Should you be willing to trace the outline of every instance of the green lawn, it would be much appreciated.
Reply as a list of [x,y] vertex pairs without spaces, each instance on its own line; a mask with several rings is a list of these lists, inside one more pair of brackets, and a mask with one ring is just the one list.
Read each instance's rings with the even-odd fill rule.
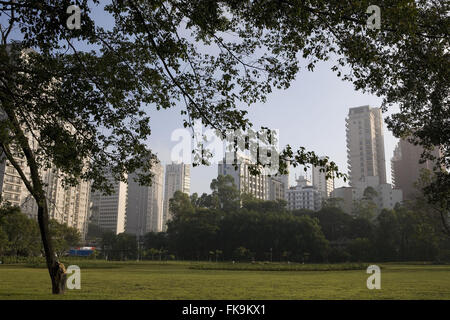
[[229,264],[224,264],[223,271],[215,265],[216,271],[204,267],[209,263],[175,262],[160,263],[154,262],[97,262],[80,264],[81,270],[81,290],[68,290],[64,296],[51,296],[50,291],[49,275],[45,269],[28,267],[24,265],[0,265],[0,299],[179,299],[450,299],[450,265],[381,264],[381,290],[367,290],[366,281],[369,275],[364,270],[326,271],[265,271],[231,270]]

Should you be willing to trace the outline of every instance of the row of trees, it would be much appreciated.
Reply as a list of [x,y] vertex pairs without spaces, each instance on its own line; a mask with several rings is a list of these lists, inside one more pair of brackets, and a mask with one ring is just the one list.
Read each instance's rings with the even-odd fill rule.
[[[225,212],[220,210],[195,207],[193,211],[179,211],[168,227],[168,247],[178,255],[188,259],[205,259],[216,250],[223,251],[223,258],[228,260],[243,258],[261,260],[282,260],[319,262],[368,261],[429,260],[450,260],[450,241],[441,231],[441,225],[438,221],[408,206],[399,206],[392,210],[384,210],[372,221],[363,215],[354,217],[345,213],[338,207],[326,207],[317,212],[302,210],[291,212],[278,208],[276,203],[257,201],[260,209],[256,210],[253,204],[244,203],[242,208],[231,212]],[[243,247],[247,250],[246,255],[239,254]]]
[[355,206],[351,216],[336,206],[337,201],[326,201],[320,211],[301,210],[287,211],[285,201],[263,201],[255,199],[248,195],[240,196],[230,176],[220,176],[211,183],[212,194],[195,195],[189,196],[181,192],[176,192],[170,202],[171,209],[173,216],[166,233],[148,233],[139,244],[135,236],[122,234],[118,235],[103,234],[103,243],[105,252],[111,259],[129,259],[139,257],[145,259],[161,259],[172,258],[191,260],[231,260],[248,261],[252,260],[279,261],[315,262],[375,261],[450,260],[450,240],[443,231],[439,217],[432,212],[432,208],[425,201],[419,200],[399,205],[393,210],[383,210],[376,216],[364,205]]
[[[43,256],[43,250],[37,221],[28,217],[28,216],[21,212],[19,207],[4,206],[0,208],[0,256],[28,257]],[[53,246],[57,255],[62,256],[71,246],[77,246],[80,242],[80,234],[76,229],[60,223],[55,220],[50,220],[50,233]]]
[[101,250],[100,257],[109,260],[138,260],[142,259],[149,260],[162,260],[175,259],[174,255],[169,253],[168,248],[167,234],[163,232],[157,233],[153,233],[151,232],[140,238],[133,235],[124,233],[116,234],[112,232],[104,232],[101,237]]
[[430,215],[420,209],[417,203],[408,203],[391,210],[384,209],[375,219],[366,218],[364,210],[361,215],[349,215],[343,212],[338,208],[326,207],[317,212],[294,212],[293,214],[307,215],[317,219],[326,238],[330,244],[328,255],[329,261],[344,261],[348,260],[365,261],[413,261],[422,260],[433,261],[450,260],[450,240],[442,231],[442,226],[440,222],[434,215]]

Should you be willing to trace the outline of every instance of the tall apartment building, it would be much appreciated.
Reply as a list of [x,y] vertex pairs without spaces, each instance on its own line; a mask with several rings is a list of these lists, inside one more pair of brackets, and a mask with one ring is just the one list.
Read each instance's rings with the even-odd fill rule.
[[[56,168],[51,168],[42,172],[45,189],[49,213],[49,217],[76,229],[80,232],[82,239],[84,239],[87,233],[88,226],[90,195],[90,182],[80,180],[76,186],[64,186],[61,174]],[[22,211],[32,217],[37,219],[38,207],[32,196],[28,192],[20,205]]]
[[[27,195],[27,191],[25,186],[21,178],[16,170],[11,163],[7,160],[3,158],[0,164],[0,182],[1,198],[2,202],[7,202],[14,206],[18,206],[20,207],[24,199]],[[24,171],[26,171],[24,164],[24,159],[17,157],[15,159],[17,163],[19,163]]]
[[[87,225],[89,210],[89,194],[90,182],[80,180],[78,186],[64,186],[60,173],[55,167],[45,169],[41,169],[40,172],[47,200],[49,218],[77,229],[80,233],[83,240],[87,232]],[[28,215],[30,218],[37,219],[38,207],[36,201],[29,192],[18,173],[11,163],[2,155],[0,162],[0,192],[2,203],[10,203],[11,205],[20,207],[22,212]],[[25,161],[21,156],[15,157],[16,162],[20,164],[26,176],[29,178],[29,169],[26,165]],[[31,148],[37,148],[37,142],[29,135],[27,135]]]
[[[241,194],[246,193],[254,196],[255,198],[263,200],[269,200],[269,193],[270,180],[267,175],[252,175],[248,167],[252,164],[250,158],[242,154],[236,153],[231,153],[227,152],[224,160],[218,164],[218,175],[229,175],[233,177],[236,186],[240,193]],[[273,197],[279,197],[282,192],[280,183],[274,182],[273,189]],[[236,169],[233,163],[235,156],[237,167]]]
[[360,106],[362,107],[350,108],[348,116],[346,120],[347,147],[348,161],[349,181],[351,186],[355,185],[358,181],[362,181],[366,176],[378,176],[381,184],[386,183],[386,171],[382,113],[379,108],[371,108],[368,106]]
[[326,179],[326,172],[321,172],[321,167],[316,166],[312,166],[312,183],[314,187],[322,193],[323,198],[327,198],[330,197],[331,192],[333,191],[335,186],[334,183],[334,179]]
[[113,194],[109,195],[104,195],[99,190],[91,193],[92,208],[91,206],[92,216],[91,221],[98,225],[101,229],[111,231],[117,234],[125,232],[126,216],[126,211],[128,192],[128,187],[127,183],[121,181],[119,182],[113,182],[112,176],[108,176],[108,180],[114,184]]
[[128,176],[128,196],[126,214],[126,221],[125,232],[128,233],[142,236],[149,232],[162,232],[163,206],[163,185],[164,173],[163,166],[158,162],[154,162],[151,171],[154,174],[151,186],[142,186],[134,180],[137,176],[136,172]]
[[164,202],[163,215],[163,230],[165,230],[167,226],[167,222],[171,219],[171,214],[169,208],[169,201],[173,196],[176,191],[180,191],[189,195],[190,191],[190,165],[182,163],[172,163],[166,165],[165,180]]
[[[395,187],[401,189],[403,193],[404,200],[414,200],[420,192],[415,186],[415,184],[419,179],[422,169],[426,169],[434,172],[435,163],[431,160],[427,160],[423,163],[420,163],[421,155],[424,150],[422,146],[409,143],[406,139],[400,139],[394,151],[394,154],[391,160],[391,166],[393,183]],[[433,156],[437,157],[441,156],[439,149],[435,148],[432,153]]]
[[322,193],[318,190],[304,177],[300,176],[297,180],[297,185],[288,189],[286,193],[287,207],[289,210],[306,209],[315,211],[320,210],[321,206],[322,198]]
[[386,182],[386,172],[384,142],[382,111],[378,108],[371,108],[368,106],[360,106],[362,107],[350,108],[346,124],[347,146],[349,177],[350,187],[344,187],[335,189],[332,193],[332,197],[342,199],[341,205],[344,211],[352,214],[354,202],[363,199],[364,192],[369,186],[376,191],[377,195],[373,200],[377,206],[379,213],[383,208],[390,209],[394,208],[395,204],[400,203],[403,199],[401,190],[393,187]]

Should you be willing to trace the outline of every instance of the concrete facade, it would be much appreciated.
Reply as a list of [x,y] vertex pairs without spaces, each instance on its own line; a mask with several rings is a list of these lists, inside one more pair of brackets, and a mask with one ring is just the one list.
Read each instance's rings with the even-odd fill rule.
[[371,108],[368,106],[360,106],[362,107],[350,108],[346,121],[347,151],[349,178],[351,187],[359,181],[368,176],[378,176],[381,184],[386,183],[386,171],[382,114],[380,108]]
[[169,201],[173,196],[176,191],[180,191],[189,195],[190,193],[190,165],[182,163],[174,163],[170,164],[167,164],[165,168],[165,179],[164,198],[162,229],[165,230],[167,226],[167,222],[171,219],[171,214],[169,208]]
[[[126,211],[128,192],[128,186],[126,182],[121,181],[119,182],[113,182],[114,186],[114,192],[110,195],[105,195],[98,191],[91,193],[92,206],[91,210],[93,216],[92,221],[98,225],[102,229],[111,231],[117,234],[125,232],[126,216]],[[113,178],[109,175],[108,179],[112,182]]]
[[128,176],[128,192],[126,218],[125,232],[128,233],[142,236],[149,232],[162,232],[163,214],[163,189],[164,171],[163,166],[159,163],[153,163],[151,171],[153,173],[152,186],[142,186],[134,180],[138,175],[135,173]]
[[288,189],[286,193],[287,207],[290,210],[302,209],[306,209],[315,211],[320,210],[322,202],[322,193],[313,186],[311,184],[307,179],[301,176],[297,180],[297,185]]

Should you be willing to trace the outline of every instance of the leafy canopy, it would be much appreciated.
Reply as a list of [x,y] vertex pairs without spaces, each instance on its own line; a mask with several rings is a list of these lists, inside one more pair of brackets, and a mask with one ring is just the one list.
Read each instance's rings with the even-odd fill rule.
[[[150,184],[149,159],[156,157],[144,144],[151,132],[148,111],[172,107],[179,102],[183,103],[184,126],[191,126],[195,118],[223,133],[227,129],[246,129],[251,125],[243,108],[258,101],[263,101],[274,88],[287,88],[300,70],[303,61],[307,61],[307,69],[313,70],[317,62],[334,58],[336,62],[333,68],[337,75],[354,84],[356,88],[384,97],[383,110],[394,104],[400,105],[400,112],[388,118],[388,126],[396,136],[411,136],[414,141],[430,146],[442,146],[444,154],[440,161],[449,168],[450,136],[448,101],[449,56],[448,51],[448,5],[445,1],[405,0],[354,1],[290,0],[242,1],[179,0],[157,1],[111,1],[103,10],[113,18],[112,28],[98,26],[90,9],[100,4],[98,0],[78,0],[81,11],[81,29],[68,30],[66,8],[72,4],[70,0],[18,1],[1,1],[0,8],[1,16],[9,16],[8,23],[2,25],[3,45],[11,44],[8,38],[12,27],[18,26],[23,37],[20,48],[33,48],[38,54],[29,53],[26,61],[16,56],[10,59],[3,46],[1,50],[0,95],[2,109],[10,111],[9,120],[2,123],[2,128],[11,129],[11,115],[37,139],[39,146],[36,157],[44,161],[50,161],[68,175],[69,183],[81,177],[92,180],[94,189],[107,189],[109,183],[104,177],[104,167],[111,167],[115,178],[124,180],[124,174],[139,168],[144,169],[138,180]],[[302,148],[295,151],[288,145],[281,155],[280,172],[286,169],[286,159],[293,165],[312,163],[322,166],[329,162]],[[382,13],[381,29],[367,29],[367,6],[379,5]],[[6,134],[4,129],[0,139],[6,145],[20,138],[16,134]],[[449,191],[448,174],[440,175],[441,185]],[[333,162],[326,169],[330,175],[338,170]],[[85,170],[84,159],[88,159],[90,166]]]

